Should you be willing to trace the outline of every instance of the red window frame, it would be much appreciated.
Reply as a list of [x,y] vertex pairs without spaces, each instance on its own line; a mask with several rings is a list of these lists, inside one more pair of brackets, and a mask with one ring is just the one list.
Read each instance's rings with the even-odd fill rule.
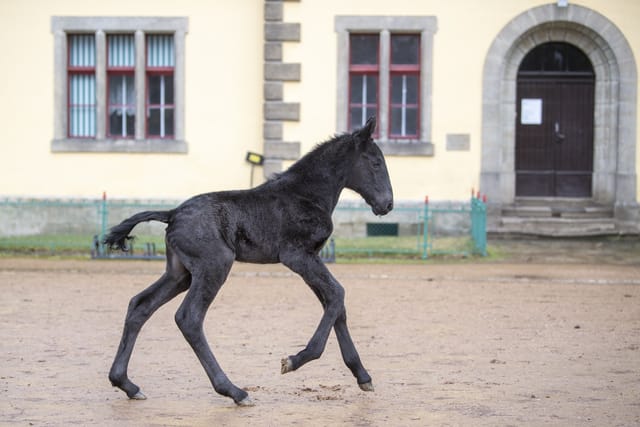
[[[111,108],[128,109],[130,108],[136,111],[135,98],[133,104],[119,103],[111,103],[109,95],[110,93],[111,77],[116,76],[130,76],[135,80],[135,73],[133,69],[129,70],[129,67],[116,67],[107,69],[107,106],[106,111],[107,135],[112,138],[127,139],[131,139],[135,138],[135,125],[134,123],[133,134],[129,135],[122,135],[122,133],[114,134],[111,132],[110,119],[110,112]],[[134,84],[134,91],[135,89],[135,82]]]
[[[175,109],[175,66],[153,66],[149,65],[148,49],[149,37],[157,34],[148,34],[145,41],[145,77],[146,81],[145,88],[145,134],[147,138],[154,139],[175,139],[175,128],[176,124]],[[151,78],[156,76],[163,76],[171,79],[174,99],[173,103],[169,104],[165,102],[158,104],[152,104],[150,101],[150,82]],[[173,111],[173,132],[170,134],[154,134],[150,132],[151,109],[160,109],[161,111],[169,109]],[[163,123],[160,128],[164,127]]]
[[[390,63],[389,68],[390,72],[388,89],[389,93],[388,124],[389,122],[389,137],[393,139],[415,139],[419,138],[420,132],[420,97],[421,51],[420,46],[421,40],[419,34],[396,33],[398,34],[391,34],[391,39],[395,35],[408,36],[412,36],[416,37],[418,42],[417,49],[417,64],[395,64],[391,61],[393,56],[390,52]],[[393,77],[402,75],[415,76],[417,84],[416,91],[416,103],[408,103],[400,104],[392,102]],[[402,135],[392,133],[393,128],[392,121],[393,108],[402,108],[403,106],[412,108],[416,110],[416,126],[415,133]],[[390,51],[392,50],[393,43],[390,43]]]
[[94,86],[94,102],[91,104],[73,104],[71,98],[72,88],[71,83],[73,75],[93,75],[95,80],[96,72],[96,68],[95,66],[96,58],[94,58],[94,66],[75,66],[71,65],[72,46],[73,36],[81,36],[87,34],[68,34],[67,41],[67,111],[67,137],[77,139],[95,139],[96,135],[91,136],[83,135],[72,135],[72,107],[87,107],[91,106],[97,110],[97,101],[95,98],[95,92],[96,88]]
[[135,118],[134,121],[134,131],[132,135],[112,134],[111,130],[109,113],[112,107],[119,108],[131,108],[136,112],[135,97],[133,104],[112,104],[110,101],[110,92],[111,76],[131,76],[134,80],[134,91],[135,89],[135,63],[131,66],[110,66],[109,53],[109,49],[107,49],[107,96],[106,121],[107,135],[112,138],[129,139],[135,138]]
[[[146,128],[146,133],[148,138],[163,139],[174,139],[175,135],[175,94],[174,69],[173,67],[147,67],[146,74],[146,87],[145,104],[146,118],[145,122]],[[166,81],[167,77],[172,80],[174,95],[174,103],[168,103],[164,102],[160,103],[150,103],[150,94],[149,90],[151,77],[164,76]],[[172,110],[174,114],[173,121],[173,133],[169,134],[165,133],[163,136],[161,131],[160,134],[152,134],[149,129],[149,124],[151,112],[152,109],[158,109],[166,111],[168,109]]]
[[[351,111],[353,107],[368,108],[374,107],[376,117],[379,113],[380,103],[380,38],[378,33],[370,33],[364,34],[358,33],[352,35],[365,36],[375,36],[377,39],[377,56],[375,64],[353,64],[352,43],[349,43],[349,55],[348,100],[348,116],[347,121],[349,130],[353,128],[353,124],[351,120]],[[352,102],[351,93],[352,95],[352,86],[351,88],[352,77],[357,75],[364,76],[375,76],[377,80],[377,91],[375,104],[369,103],[356,103]],[[374,137],[378,137],[378,129],[376,126]],[[364,124],[357,123],[359,127]]]

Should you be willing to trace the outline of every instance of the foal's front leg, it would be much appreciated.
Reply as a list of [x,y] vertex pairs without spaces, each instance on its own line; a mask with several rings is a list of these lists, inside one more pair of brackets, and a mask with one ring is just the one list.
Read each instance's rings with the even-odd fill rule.
[[338,316],[334,325],[334,329],[336,333],[342,356],[345,363],[357,380],[359,387],[364,391],[374,391],[372,380],[370,376],[364,367],[350,335],[346,322],[347,318],[345,309],[342,314]]
[[322,303],[324,312],[319,325],[306,347],[296,355],[288,357],[282,360],[281,373],[285,373],[293,371],[312,360],[319,358],[324,350],[331,328],[335,327],[336,333],[344,361],[356,378],[361,389],[367,391],[373,391],[371,378],[362,364],[349,333],[346,322],[346,310],[344,306],[344,289],[332,275],[317,255],[303,257],[297,255],[284,259],[283,263],[292,270],[300,275],[311,288]]

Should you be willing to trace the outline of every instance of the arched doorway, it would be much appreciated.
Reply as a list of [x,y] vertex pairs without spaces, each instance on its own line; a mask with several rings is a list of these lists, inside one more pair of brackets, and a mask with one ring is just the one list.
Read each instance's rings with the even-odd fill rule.
[[553,197],[590,198],[592,194],[595,74],[589,58],[577,47],[565,42],[548,42],[537,46],[529,51],[520,64],[517,76],[515,142],[516,197]]
[[573,4],[563,7],[549,4],[528,9],[512,19],[496,36],[488,50],[483,68],[481,158],[480,189],[489,197],[487,229],[494,229],[500,226],[503,212],[513,206],[516,200],[516,138],[517,88],[518,72],[524,58],[533,49],[546,42],[568,43],[584,52],[591,63],[595,74],[593,160],[591,202],[612,209],[619,224],[637,222],[640,217],[640,207],[637,202],[636,145],[637,94],[637,68],[633,52],[625,36],[613,22],[595,10]]

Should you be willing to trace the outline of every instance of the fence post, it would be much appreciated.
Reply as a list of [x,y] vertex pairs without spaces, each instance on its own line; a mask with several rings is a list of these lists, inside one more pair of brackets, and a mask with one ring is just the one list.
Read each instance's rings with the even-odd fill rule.
[[423,217],[423,248],[422,259],[428,259],[428,228],[429,206],[429,200],[428,196],[425,196],[424,204]]
[[477,215],[477,207],[475,195],[472,190],[471,201],[471,231],[473,243],[473,251],[477,253],[478,245],[477,237],[478,232]]
[[480,224],[479,229],[481,248],[481,252],[482,256],[487,256],[487,244],[486,221],[486,195],[479,201],[480,207]]
[[102,196],[101,209],[101,229],[99,239],[99,245],[100,255],[104,255],[105,251],[104,243],[103,242],[106,235],[107,229],[108,214],[107,207],[107,196],[105,191]]
[[474,245],[474,252],[479,253],[483,256],[487,256],[486,249],[486,207],[478,192],[477,197],[472,194],[471,203],[471,232]]

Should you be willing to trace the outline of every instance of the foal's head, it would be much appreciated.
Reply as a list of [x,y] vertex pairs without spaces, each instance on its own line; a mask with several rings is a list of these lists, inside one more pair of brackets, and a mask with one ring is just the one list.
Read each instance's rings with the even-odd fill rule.
[[370,117],[362,128],[355,131],[350,135],[355,145],[356,157],[351,173],[347,180],[346,187],[355,191],[361,195],[376,215],[385,215],[393,209],[393,192],[384,157],[379,147],[374,142],[372,137],[376,124],[375,117]]

